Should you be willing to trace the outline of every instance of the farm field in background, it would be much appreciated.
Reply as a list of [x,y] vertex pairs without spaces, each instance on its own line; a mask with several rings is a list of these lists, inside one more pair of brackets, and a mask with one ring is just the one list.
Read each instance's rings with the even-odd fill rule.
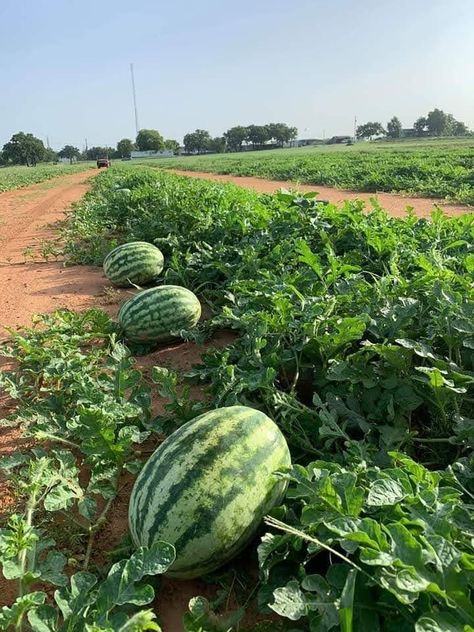
[[[88,312],[64,311],[38,319],[33,329],[14,332],[2,352],[14,364],[0,376],[0,389],[11,398],[12,418],[30,443],[0,462],[20,492],[14,514],[0,534],[0,559],[10,587],[20,579],[17,607],[0,610],[0,628],[39,631],[152,629],[155,614],[166,632],[284,632],[334,631],[437,632],[474,629],[473,586],[474,551],[472,543],[474,376],[473,213],[450,218],[437,209],[429,221],[412,216],[391,219],[380,207],[366,213],[362,202],[347,202],[339,206],[318,202],[313,193],[264,195],[232,185],[188,178],[126,162],[98,175],[63,227],[64,255],[69,264],[100,266],[110,251],[123,242],[155,244],[163,253],[152,261],[152,246],[128,246],[107,259],[107,270],[140,272],[139,262],[160,269],[155,285],[182,286],[182,301],[164,308],[161,322],[185,340],[164,347],[125,338],[128,331],[153,334],[153,313],[138,288],[109,289],[107,309],[98,300]],[[156,446],[198,415],[237,404],[259,410],[275,422],[288,444],[294,468],[280,472],[289,486],[283,501],[272,510],[245,553],[201,580],[164,579],[155,589],[142,583],[145,575],[166,573],[180,552],[163,542],[137,549],[128,538],[127,512],[132,483],[141,470],[138,494],[154,490],[155,478],[142,467]],[[220,524],[233,534],[225,503],[253,494],[250,484],[234,490],[230,500],[203,486],[212,463],[178,476],[179,462],[201,450],[197,437],[166,465],[173,495],[152,497],[165,518],[178,502],[187,547]],[[236,444],[227,470],[214,446],[223,487],[230,488],[234,476],[249,482],[262,460],[251,440],[243,453]],[[212,498],[214,514],[203,500],[202,516],[185,516],[187,486],[200,486],[200,498]],[[129,517],[133,536],[144,520],[154,530],[153,505],[136,502]],[[204,318],[195,326],[182,324],[190,289],[203,305]],[[183,627],[169,627],[173,596],[181,591],[195,598],[178,613]],[[127,310],[117,316],[117,301],[138,294]],[[218,412],[211,420],[231,426],[230,413]],[[245,456],[246,472],[238,472]]]
[[152,166],[242,176],[256,176],[262,178],[293,181],[299,183],[322,185],[357,191],[376,192],[398,192],[421,196],[453,200],[465,204],[474,204],[474,137],[464,139],[410,140],[395,142],[358,143],[352,146],[328,145],[309,147],[195,156],[184,156],[146,162]]
[[25,187],[51,179],[60,176],[76,173],[87,170],[94,166],[94,162],[81,162],[81,163],[70,165],[37,165],[33,167],[20,166],[6,167],[0,168],[0,192],[3,192]]

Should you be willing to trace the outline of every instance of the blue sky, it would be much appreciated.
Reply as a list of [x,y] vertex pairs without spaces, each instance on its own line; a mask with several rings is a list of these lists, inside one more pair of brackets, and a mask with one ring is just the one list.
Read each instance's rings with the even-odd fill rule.
[[440,107],[474,127],[474,0],[172,0],[0,0],[0,147],[16,131],[34,132],[57,149],[69,142],[82,148],[87,137],[89,145],[114,144],[121,138],[135,135],[130,83],[129,64],[134,62],[140,126],[156,128],[167,138],[181,139],[185,133],[199,127],[218,135],[232,125],[283,121],[298,127],[302,137],[351,133],[354,119],[386,121],[396,114],[405,126],[434,107]]

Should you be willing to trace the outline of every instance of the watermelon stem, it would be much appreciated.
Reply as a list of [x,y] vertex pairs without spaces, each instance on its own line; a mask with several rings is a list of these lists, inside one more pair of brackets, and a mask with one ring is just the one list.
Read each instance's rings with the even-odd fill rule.
[[103,527],[106,521],[106,517],[111,507],[119,492],[118,487],[118,482],[119,476],[118,474],[114,488],[114,494],[109,498],[107,502],[95,523],[91,524],[88,529],[89,533],[89,537],[83,567],[85,572],[88,568],[96,535],[99,530]]

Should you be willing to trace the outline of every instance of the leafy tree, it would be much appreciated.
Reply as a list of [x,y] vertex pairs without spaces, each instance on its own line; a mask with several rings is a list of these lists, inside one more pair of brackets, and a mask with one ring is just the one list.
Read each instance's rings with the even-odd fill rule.
[[465,123],[458,121],[449,113],[445,113],[442,109],[436,108],[429,112],[426,117],[421,117],[415,122],[414,127],[417,136],[422,136],[426,130],[430,136],[466,135],[469,131]]
[[87,150],[86,155],[86,160],[96,160],[97,158],[101,158],[110,157],[114,155],[115,151],[112,147],[107,147],[93,146]]
[[232,151],[241,151],[243,142],[245,141],[248,135],[248,128],[243,126],[234,126],[225,132],[223,136],[224,136],[228,149]]
[[271,136],[267,125],[250,125],[247,129],[247,140],[252,143],[252,144],[255,149],[255,145],[260,145],[266,142],[271,139]]
[[452,133],[456,136],[464,136],[469,134],[469,130],[465,123],[459,121],[455,121],[454,127]]
[[216,137],[211,139],[208,146],[209,151],[211,151],[217,153],[224,153],[226,148],[226,141],[224,137],[223,136],[221,137]]
[[416,136],[422,136],[426,129],[427,125],[427,119],[424,117],[419,117],[415,122],[413,126]]
[[30,133],[19,132],[11,137],[11,140],[3,146],[3,159],[6,163],[21,164],[29,166],[34,166],[40,161],[44,159],[46,149],[42,141]]
[[361,125],[357,127],[356,132],[357,138],[365,138],[372,139],[373,137],[382,135],[386,132],[380,122],[369,122],[368,123]]
[[135,145],[132,140],[126,138],[122,138],[117,144],[116,152],[118,157],[122,158],[129,157],[134,149]]
[[42,160],[45,162],[54,162],[57,160],[58,154],[52,149],[48,147],[46,149],[45,147],[45,152]]
[[173,151],[173,153],[177,154],[179,152],[180,146],[179,142],[175,140],[171,139],[165,140],[165,149]]
[[160,151],[164,149],[164,140],[160,133],[156,130],[150,129],[143,129],[138,132],[136,139],[136,145],[140,151],[147,151],[151,150],[156,151]]
[[290,127],[284,123],[271,123],[266,126],[268,130],[270,140],[273,139],[279,144],[283,146],[284,143],[296,138],[298,131],[296,127]]
[[387,124],[387,135],[391,138],[400,138],[402,131],[402,125],[398,117],[394,116]]
[[450,116],[441,110],[436,108],[429,112],[426,118],[427,125],[430,136],[438,136],[447,135],[449,132],[449,128],[451,123]]
[[187,153],[198,152],[196,153],[201,153],[207,150],[211,141],[211,137],[208,131],[200,129],[196,129],[195,132],[191,133],[185,135],[183,140],[185,149]]
[[58,156],[62,158],[66,158],[70,160],[70,164],[72,164],[74,158],[78,158],[79,157],[81,152],[78,148],[71,145],[66,145],[58,152]]

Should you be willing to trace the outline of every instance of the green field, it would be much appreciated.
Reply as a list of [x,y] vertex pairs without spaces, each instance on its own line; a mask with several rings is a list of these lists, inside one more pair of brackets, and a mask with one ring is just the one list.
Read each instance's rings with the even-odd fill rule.
[[2,192],[25,187],[51,179],[60,176],[80,172],[88,169],[92,167],[94,163],[90,162],[82,162],[78,164],[68,165],[38,165],[34,167],[18,166],[0,168],[0,192]]
[[447,199],[467,204],[474,204],[474,137],[460,139],[410,140],[395,142],[358,143],[353,146],[327,145],[301,148],[196,156],[185,156],[154,161],[153,166],[244,176],[254,176],[268,179],[287,180],[299,183],[323,185],[345,189],[370,192],[400,192],[427,197]]
[[[145,241],[160,247],[165,266],[156,279],[157,291],[178,285],[194,292],[205,309],[205,318],[182,329],[176,325],[182,308],[155,303],[157,313],[169,317],[173,344],[133,343],[119,314],[117,322],[97,305],[85,312],[64,310],[35,318],[32,329],[10,331],[11,339],[0,348],[10,367],[0,373],[0,395],[11,398],[11,414],[2,424],[17,425],[26,441],[0,461],[0,467],[14,484],[16,504],[0,530],[0,563],[5,579],[16,582],[18,595],[14,604],[0,609],[0,629],[15,632],[161,632],[156,622],[175,607],[168,595],[182,591],[196,596],[183,606],[182,627],[163,627],[163,632],[391,632],[471,632],[474,628],[474,556],[472,515],[474,492],[474,295],[473,212],[454,217],[434,209],[430,221],[408,214],[402,220],[353,200],[337,205],[319,202],[313,193],[263,195],[236,185],[186,177],[130,163],[110,168],[91,180],[91,190],[75,205],[62,229],[67,264],[99,264],[120,243]],[[251,517],[258,531],[250,545],[238,554],[233,529],[255,498],[254,489],[266,491],[259,474],[268,457],[278,455],[273,438],[290,451],[292,465],[268,474],[283,487],[277,501]],[[165,583],[146,578],[174,571],[172,565],[187,547],[191,559],[209,549],[211,566],[202,566],[203,583],[183,584],[171,574]],[[229,406],[247,406],[266,428],[250,439],[228,433]],[[159,514],[177,509],[178,517],[162,538],[137,539],[136,527],[163,527]],[[228,561],[210,535],[219,520],[234,558]],[[150,333],[151,311],[128,309],[136,326]],[[191,421],[209,411],[213,418],[204,435]],[[140,503],[130,502],[130,480],[137,476]],[[150,293],[126,289],[120,297],[140,301]],[[229,419],[236,431],[247,414]],[[108,297],[117,302],[117,290],[107,285]],[[131,539],[123,519],[128,506]],[[138,271],[135,258],[128,269]]]

